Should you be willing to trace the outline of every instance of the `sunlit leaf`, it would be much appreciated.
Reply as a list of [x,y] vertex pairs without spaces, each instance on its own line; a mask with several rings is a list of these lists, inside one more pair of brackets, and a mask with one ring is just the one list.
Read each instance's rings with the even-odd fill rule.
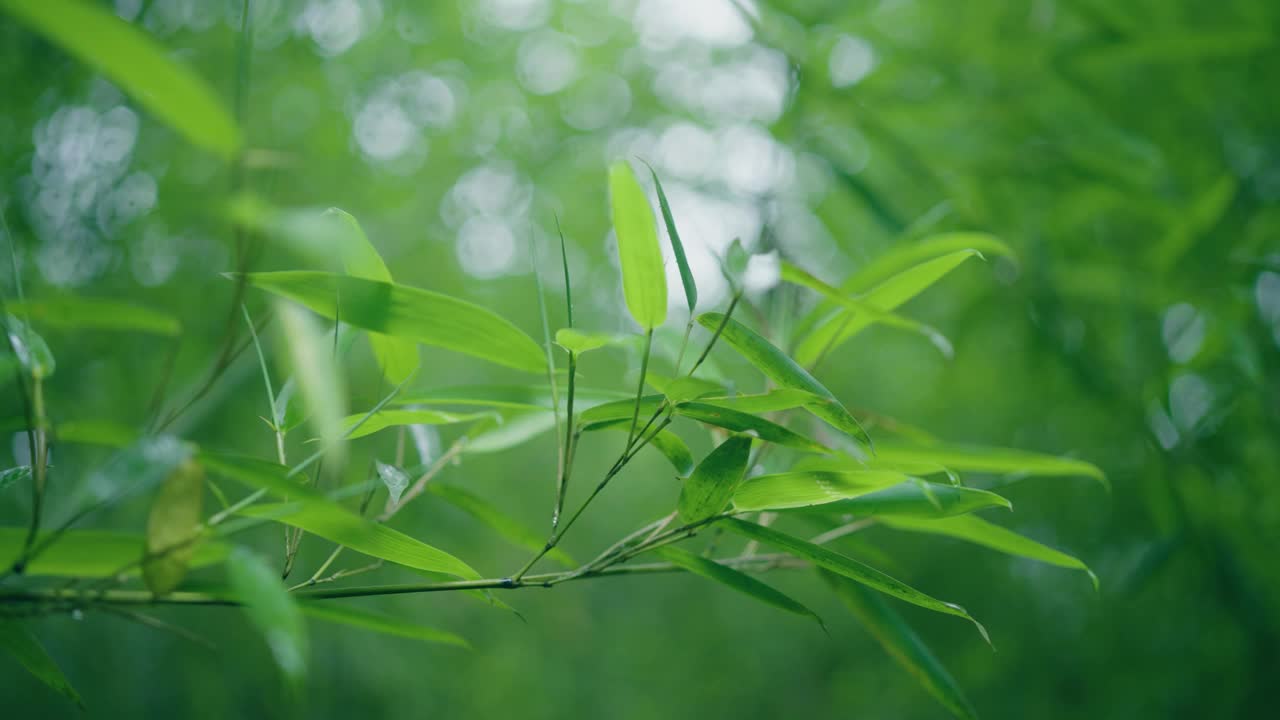
[[21,620],[16,618],[0,618],[0,650],[9,655],[43,684],[75,703],[83,710],[85,706],[82,699],[55,662]]
[[573,328],[563,328],[558,330],[555,335],[556,344],[571,352],[579,355],[599,348],[630,343],[638,339],[634,336],[582,332]]
[[1109,488],[1109,483],[1103,471],[1094,465],[1082,460],[1006,448],[942,444],[922,445],[893,445],[881,448],[879,455],[881,460],[908,462],[914,461],[935,463],[959,472],[973,472],[1025,476],[1075,476],[1093,478]]
[[764,413],[777,412],[801,407],[811,403],[820,402],[822,398],[808,391],[792,388],[779,388],[764,393],[727,396],[706,396],[698,398],[699,403],[722,407],[745,413]]
[[[125,568],[128,575],[137,574],[135,566],[146,550],[146,538],[140,534],[103,530],[84,530],[74,529],[66,532],[28,563],[23,574],[34,576],[73,577],[94,578],[111,576]],[[22,551],[27,532],[26,527],[0,527],[0,568],[9,568]],[[197,545],[187,564],[188,570],[223,562],[229,550],[224,543],[206,539]],[[37,536],[37,544],[41,543],[51,535],[46,531]]]
[[[428,491],[462,510],[490,528],[509,541],[534,552],[540,552],[545,545],[546,537],[537,533],[500,510],[487,501],[457,486],[437,483],[427,484]],[[557,546],[548,552],[547,556],[567,567],[572,567],[576,563],[567,552]]]
[[859,496],[906,481],[908,477],[898,472],[865,470],[861,471],[797,471],[757,476],[741,484],[733,496],[734,508],[741,511],[790,509],[824,504]]
[[827,448],[816,442],[782,426],[757,416],[718,406],[696,402],[687,402],[676,406],[675,412],[680,415],[701,422],[737,432],[754,432],[759,438],[768,442],[808,451],[822,453],[828,452]]
[[28,325],[13,315],[7,315],[5,328],[8,338],[8,342],[21,365],[31,377],[38,379],[49,377],[56,370],[56,361],[45,340]]
[[691,314],[697,303],[698,295],[695,281],[684,250],[669,203],[661,183],[655,171],[650,167],[660,207],[677,266],[679,270],[688,308]]
[[297,604],[303,614],[320,620],[346,625],[383,634],[426,642],[446,644],[466,648],[470,647],[466,640],[455,634],[420,625],[410,623],[404,620],[358,610],[332,602],[303,601]]
[[171,315],[122,301],[99,298],[87,298],[68,295],[54,298],[5,303],[8,310],[43,326],[70,329],[133,331],[169,336],[181,333],[181,323]]
[[613,221],[617,240],[626,304],[631,315],[641,327],[650,330],[663,324],[667,311],[667,294],[665,270],[661,251],[658,242],[654,217],[646,195],[627,161],[618,161],[609,168],[609,183]]
[[394,466],[379,461],[375,463],[376,472],[386,488],[392,504],[398,505],[404,492],[409,486],[410,482],[409,478],[404,471]]
[[721,512],[729,502],[741,482],[747,467],[752,441],[751,437],[744,435],[736,435],[729,438],[709,453],[698,465],[683,484],[677,507],[680,520],[686,524],[701,522]]
[[689,572],[717,582],[760,601],[782,610],[810,618],[822,625],[821,619],[809,608],[769,585],[743,572],[692,553],[681,548],[667,546],[658,549],[655,554],[665,560]]
[[270,567],[254,552],[238,546],[232,552],[227,563],[229,584],[235,597],[242,605],[247,616],[261,634],[277,666],[296,689],[304,682],[308,661],[308,644],[305,624],[299,608],[282,583],[279,572]]
[[960,606],[938,600],[869,566],[825,548],[767,527],[733,518],[722,521],[725,527],[748,538],[776,548],[794,556],[811,562],[816,566],[858,582],[873,589],[930,610],[963,618],[973,623],[986,640],[987,634],[984,627],[975,620]]
[[896,662],[921,683],[923,687],[956,717],[962,720],[976,720],[976,713],[951,675],[903,618],[876,593],[858,583],[826,570],[819,570],[820,574],[830,583],[840,598]]
[[994,507],[1012,508],[1011,503],[1005,498],[992,492],[966,487],[912,480],[868,493],[808,508],[813,511],[847,514],[854,516],[887,516],[933,518],[954,516]]
[[858,422],[824,385],[779,349],[764,338],[732,318],[726,318],[722,313],[706,313],[698,317],[699,323],[711,330],[722,327],[721,338],[763,373],[782,387],[797,389],[819,396],[820,400],[804,405],[806,409],[838,430],[849,435],[870,448],[872,440]]
[[[442,425],[466,423],[494,417],[494,413],[490,411],[473,413],[458,413],[445,411],[414,409],[384,409],[370,415],[367,413],[352,415],[343,418],[342,424],[348,439],[355,439],[370,435],[386,428],[409,425]],[[358,423],[359,427],[352,430]]]
[[204,470],[197,462],[188,460],[176,468],[162,484],[152,504],[147,522],[146,552],[142,564],[143,578],[148,589],[156,595],[163,595],[173,590],[184,578],[199,541],[205,482]]
[[460,352],[524,371],[538,373],[545,372],[545,357],[538,344],[508,321],[487,309],[446,295],[403,285],[327,273],[307,271],[249,273],[247,277],[252,285],[301,303],[325,317],[336,318],[340,314],[342,322],[364,329]]
[[345,441],[343,420],[346,408],[345,382],[335,362],[332,346],[328,344],[312,316],[294,303],[278,302],[276,308],[293,377],[297,379],[300,392],[310,413],[309,420],[328,458],[340,468],[345,454]]
[[[547,382],[535,385],[466,385],[420,390],[410,390],[393,400],[396,405],[451,405],[522,409],[552,409],[552,398]],[[579,386],[575,389],[575,402],[578,408],[585,409],[606,402],[626,399],[634,395],[624,392]]]
[[139,103],[194,144],[230,159],[240,147],[240,134],[235,122],[210,87],[190,69],[174,61],[167,52],[148,35],[100,5],[79,0],[0,0],[1,8],[75,57],[103,74]]

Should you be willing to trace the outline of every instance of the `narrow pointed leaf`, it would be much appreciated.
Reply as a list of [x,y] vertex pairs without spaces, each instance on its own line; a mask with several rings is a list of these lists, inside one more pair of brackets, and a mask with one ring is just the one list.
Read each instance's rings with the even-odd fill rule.
[[813,619],[821,626],[823,621],[817,614],[789,596],[748,574],[677,547],[667,546],[658,549],[655,554],[663,559],[691,573],[720,583],[732,589],[779,609]]
[[545,355],[536,342],[508,321],[487,309],[447,295],[402,285],[314,271],[248,273],[248,281],[254,286],[301,303],[325,317],[337,318],[340,309],[341,321],[359,328],[463,353],[509,367],[533,373],[545,373]]
[[152,504],[148,518],[146,550],[142,565],[143,578],[148,589],[157,596],[166,594],[176,588],[185,576],[191,559],[198,547],[202,514],[205,480],[203,468],[196,462],[188,460],[182,464],[165,480]]
[[504,412],[492,419],[480,421],[467,432],[466,452],[470,454],[499,452],[529,441],[555,428],[555,415],[551,410],[535,410]]
[[[534,552],[541,552],[546,542],[546,537],[534,531],[497,508],[487,501],[457,486],[437,483],[427,484],[428,491],[453,505],[487,526],[512,543]],[[575,561],[567,552],[558,547],[548,551],[547,556],[567,567],[575,566]]]
[[674,404],[690,400],[698,399],[706,395],[721,395],[725,393],[725,389],[721,384],[707,380],[688,376],[675,378],[670,378],[652,372],[646,373],[645,382],[665,396],[670,403]]
[[731,437],[710,452],[699,464],[683,484],[677,507],[680,520],[686,524],[701,522],[721,512],[729,502],[742,479],[746,470],[750,453],[752,439],[745,435],[736,435]]
[[712,330],[723,325],[721,338],[758,369],[782,387],[802,390],[818,396],[819,400],[805,405],[806,409],[838,430],[849,435],[870,449],[872,445],[870,437],[858,422],[830,391],[807,371],[784,353],[761,336],[732,318],[726,318],[722,313],[706,313],[698,317],[698,323]]
[[294,303],[278,302],[276,306],[284,341],[287,345],[289,365],[310,415],[309,420],[327,456],[337,467],[341,467],[345,453],[344,418],[346,406],[345,382],[336,365],[332,347],[325,339],[313,317]]
[[922,686],[956,717],[962,720],[976,720],[976,713],[951,675],[905,620],[876,593],[857,583],[826,570],[819,570],[820,574],[835,590],[837,595],[897,663],[920,682]]
[[662,185],[655,171],[650,167],[651,174],[654,182],[660,208],[676,262],[679,270],[688,308],[691,314],[696,306],[698,298],[696,284],[690,267],[676,226],[675,221]]
[[305,623],[298,607],[282,583],[278,572],[269,566],[255,553],[243,547],[237,547],[228,558],[228,579],[233,594],[242,605],[247,616],[261,634],[276,664],[296,690],[305,680],[308,659],[308,644]]
[[122,301],[100,298],[69,296],[21,302],[5,302],[9,311],[44,326],[66,329],[107,330],[114,331],[135,331],[167,336],[176,336],[181,332],[181,323],[171,315]]
[[[552,399],[547,383],[535,385],[467,385],[408,391],[392,402],[398,405],[451,405],[522,409],[552,409]],[[578,386],[575,391],[575,403],[581,410],[607,402],[632,398],[632,394],[626,392]]]
[[733,518],[724,521],[725,527],[748,538],[779,549],[796,557],[809,561],[819,567],[855,581],[880,592],[930,610],[963,618],[973,623],[986,640],[987,634],[984,627],[975,620],[960,606],[938,600],[869,566],[825,548],[796,537],[785,534],[771,528]]
[[[607,402],[585,410],[579,417],[579,422],[585,429],[589,429],[598,424],[607,424],[620,420],[630,421],[636,410],[637,400],[633,397],[629,399]],[[664,405],[665,398],[661,395],[643,395],[639,401],[639,415],[646,419]]]
[[416,624],[412,624],[400,619],[367,612],[331,602],[304,602],[298,603],[298,607],[304,615],[321,620],[354,627],[383,634],[426,642],[446,644],[470,649],[469,643],[461,637],[452,633]]
[[820,505],[863,495],[906,481],[908,477],[898,472],[864,470],[860,471],[797,471],[757,476],[741,484],[733,495],[734,508],[741,511],[779,510]]
[[769,413],[793,409],[821,401],[820,397],[810,392],[793,388],[779,388],[764,393],[727,396],[712,396],[697,398],[700,403],[718,406],[746,413]]
[[626,305],[631,315],[642,328],[650,330],[663,324],[667,311],[667,293],[665,272],[662,255],[658,242],[654,217],[646,195],[627,161],[618,161],[609,168],[609,183],[613,221],[617,239]]
[[988,508],[999,507],[1011,510],[1012,506],[1007,499],[995,493],[979,489],[936,483],[928,483],[914,479],[887,488],[810,508],[814,511],[848,514],[857,516],[940,518],[960,515]]
[[196,145],[230,160],[240,146],[240,134],[235,122],[212,89],[193,71],[172,59],[169,53],[145,33],[99,5],[81,0],[0,0],[0,8],[84,63],[103,74],[140,104]]
[[579,355],[600,348],[612,346],[623,346],[636,343],[641,339],[634,335],[616,335],[584,332],[573,328],[564,328],[557,330],[555,336],[555,343],[566,350]]
[[[75,577],[89,578],[108,577],[137,562],[146,550],[146,538],[140,534],[100,530],[69,530],[31,561],[24,569],[24,574],[30,576]],[[9,568],[22,551],[27,531],[26,527],[0,527],[0,567]],[[197,545],[187,564],[188,570],[223,562],[229,550],[224,543],[206,539]],[[51,533],[43,532],[36,541],[42,543]]]
[[1097,590],[1098,582],[1096,575],[1079,559],[1044,545],[1006,528],[994,524],[974,515],[965,515],[956,517],[937,519],[923,519],[904,517],[888,517],[883,519],[884,524],[898,530],[947,536],[971,542],[1012,556],[1026,558],[1065,568],[1085,571]]
[[1006,448],[942,444],[930,444],[914,446],[895,445],[881,449],[880,458],[889,461],[903,461],[932,462],[959,472],[973,472],[1028,476],[1077,476],[1095,479],[1109,489],[1110,485],[1103,471],[1094,465],[1082,460]]
[[474,422],[493,417],[494,412],[459,413],[434,410],[384,409],[370,415],[366,413],[346,416],[342,421],[343,430],[349,440],[368,436],[386,428],[410,425],[444,425]]
[[15,618],[0,618],[0,650],[9,655],[42,683],[73,702],[83,710],[85,706],[81,697],[70,683],[56,663],[22,621]]
[[773,443],[806,451],[822,453],[830,452],[827,448],[812,440],[782,426],[754,415],[699,402],[687,402],[676,406],[675,412],[680,415],[701,422],[737,432],[755,432],[760,439]]

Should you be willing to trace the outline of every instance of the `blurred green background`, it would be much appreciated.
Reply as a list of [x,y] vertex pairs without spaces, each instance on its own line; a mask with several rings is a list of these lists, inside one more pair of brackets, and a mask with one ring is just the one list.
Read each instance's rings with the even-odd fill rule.
[[[874,328],[826,359],[817,375],[852,407],[917,425],[942,438],[1084,457],[1109,473],[1113,495],[1082,479],[1034,479],[1006,488],[1017,511],[999,522],[1084,559],[1101,578],[1098,594],[1081,575],[938,538],[867,529],[855,549],[921,589],[964,605],[990,629],[995,653],[965,623],[898,604],[987,718],[1260,717],[1280,704],[1280,490],[1280,93],[1280,4],[1267,0],[970,0],[743,0],[252,0],[254,41],[241,117],[248,148],[244,187],[279,206],[338,206],[356,215],[400,282],[450,293],[495,309],[540,338],[532,266],[541,269],[556,326],[562,325],[555,217],[567,237],[579,325],[607,332],[635,330],[623,307],[604,174],[616,158],[646,159],[663,178],[708,310],[727,299],[714,259],[737,236],[835,283],[891,248],[946,230],[984,230],[1005,239],[1020,259],[967,264],[905,309],[943,330],[956,347],[950,361],[910,334]],[[612,578],[502,595],[525,619],[446,593],[357,603],[465,635],[473,653],[316,624],[303,710],[308,716],[941,718],[947,713],[899,668],[811,573],[769,575],[827,619],[830,633],[688,575]],[[196,389],[218,347],[232,306],[235,246],[225,210],[233,182],[228,164],[186,142],[101,77],[0,12],[0,198],[28,297],[111,296],[167,310],[183,320],[182,340],[39,327],[59,360],[46,392],[53,418],[147,424],[156,381],[175,358],[167,405]],[[42,618],[33,625],[97,717],[249,717],[290,711],[263,643],[233,610],[181,609],[156,613],[216,641],[217,652],[105,615]],[[150,33],[234,104],[239,0],[115,0],[114,12]],[[548,435],[508,453],[468,457],[444,473],[541,531],[551,502],[555,442]],[[245,353],[211,394],[171,429],[204,445],[273,456],[258,368]],[[679,488],[660,458],[643,456],[603,496],[567,544],[580,557],[671,508]],[[488,575],[510,572],[528,556],[430,496],[397,517],[395,525],[461,556]],[[3,659],[0,704],[10,717],[76,717],[71,706]],[[523,380],[514,372],[428,349],[419,386]],[[636,360],[610,350],[583,361],[582,383],[629,390]],[[358,346],[349,366],[353,408],[369,407],[383,393],[366,347]],[[597,437],[577,469],[578,492],[606,467],[622,438]],[[55,448],[59,476],[85,479],[106,450]],[[94,527],[140,528],[147,506],[139,499],[94,518]],[[300,257],[268,244],[252,261],[258,270],[304,267]],[[30,498],[14,491],[0,498],[3,525],[23,524]],[[352,468],[392,452],[393,437],[357,444]],[[676,270],[669,266],[675,340],[683,326]],[[759,283],[748,298],[766,309],[785,291]],[[22,413],[10,378],[1,395],[6,418]],[[0,462],[20,462],[26,438],[15,433]],[[413,582],[414,575],[386,569],[377,582]],[[322,558],[320,546],[303,549],[304,573]],[[278,528],[252,538],[274,550]]]

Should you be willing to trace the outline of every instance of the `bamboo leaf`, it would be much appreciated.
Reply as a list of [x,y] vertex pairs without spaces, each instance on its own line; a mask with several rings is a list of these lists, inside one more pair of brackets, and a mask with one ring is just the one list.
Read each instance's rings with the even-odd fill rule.
[[27,324],[12,315],[7,315],[5,328],[8,338],[8,342],[22,368],[33,378],[41,379],[51,376],[56,368],[56,361],[45,340]]
[[470,649],[469,643],[461,637],[452,633],[416,624],[411,624],[401,619],[388,617],[355,609],[330,602],[302,602],[297,604],[303,614],[323,621],[336,623],[393,636],[428,642],[446,644]]
[[773,443],[806,451],[821,453],[830,452],[827,448],[812,440],[782,426],[757,416],[718,406],[696,402],[686,402],[675,407],[675,412],[680,415],[701,422],[737,432],[755,432],[760,439]]
[[170,315],[126,302],[101,298],[86,298],[72,295],[40,300],[28,300],[21,302],[5,302],[9,311],[26,317],[45,326],[66,329],[77,329],[144,332],[158,335],[175,336],[181,332],[181,323]]
[[327,457],[341,467],[345,452],[344,419],[346,402],[345,382],[336,365],[332,348],[309,313],[292,303],[277,302],[277,310],[284,339],[288,349],[289,365],[310,415],[309,420]]
[[0,648],[12,657],[38,680],[50,688],[73,702],[83,710],[85,706],[81,697],[68,680],[55,662],[21,620],[13,618],[0,618]]
[[[541,552],[546,542],[546,537],[537,533],[501,511],[490,503],[468,491],[453,485],[433,483],[427,485],[428,491],[443,499],[489,527],[510,542],[534,552]],[[547,556],[567,567],[571,567],[576,564],[572,557],[562,549],[558,547],[548,551]]]
[[279,573],[266,564],[257,554],[243,547],[236,547],[228,558],[228,577],[231,589],[252,623],[262,635],[275,662],[295,690],[299,689],[305,678],[308,659],[308,644],[305,625],[300,610],[282,583]]
[[747,468],[752,439],[745,435],[734,435],[714,449],[706,456],[683,484],[677,507],[680,520],[686,524],[701,522],[721,512],[729,502],[742,479]]
[[538,344],[508,321],[487,309],[446,295],[403,285],[314,271],[285,271],[247,274],[248,281],[256,287],[301,303],[323,316],[334,319],[340,314],[342,322],[364,329],[456,351],[509,367],[533,373],[545,373],[545,357]]
[[164,482],[152,504],[147,525],[146,550],[142,565],[143,578],[148,589],[157,596],[166,594],[176,588],[185,576],[191,559],[198,545],[204,494],[204,470],[198,463],[188,460],[176,468]]
[[640,339],[633,335],[615,335],[583,332],[572,328],[563,328],[558,330],[555,335],[555,342],[567,351],[580,355],[587,352],[604,347],[629,344]]
[[479,422],[467,433],[466,450],[470,454],[499,452],[524,443],[555,428],[555,415],[551,410],[518,411],[503,413],[489,420]]
[[920,481],[914,479],[887,488],[809,508],[814,511],[848,514],[854,516],[938,518],[964,514],[987,508],[1000,507],[1011,509],[1012,505],[1006,498],[988,491],[965,487]]
[[[450,405],[521,409],[552,409],[552,398],[546,382],[535,385],[466,385],[411,391],[400,396],[393,402],[398,405]],[[589,408],[609,401],[629,399],[633,402],[633,396],[625,392],[577,386],[575,393],[575,403],[581,408]]]
[[779,609],[810,618],[823,627],[822,619],[807,607],[769,585],[745,573],[677,547],[667,546],[658,549],[655,554],[667,561],[691,573],[720,583],[732,589]]
[[[471,413],[457,413],[444,411],[412,409],[383,409],[366,417],[367,413],[350,415],[342,419],[343,433],[350,439],[355,439],[370,435],[386,428],[409,425],[442,425],[468,423],[494,417],[494,413],[490,411]],[[358,424],[358,428],[351,430]]]
[[658,242],[654,217],[650,205],[629,164],[625,161],[618,161],[609,168],[609,182],[613,221],[618,244],[620,265],[622,270],[625,301],[632,316],[643,329],[650,330],[663,324],[667,311],[667,293],[665,272],[662,255]]
[[[100,530],[69,530],[28,563],[23,574],[34,576],[97,578],[112,576],[136,562],[146,551],[146,538],[140,534]],[[27,531],[25,527],[0,527],[0,567],[11,567],[22,551]],[[223,543],[206,540],[197,545],[187,564],[188,570],[221,563],[230,549]],[[51,532],[44,532],[37,537],[38,544],[50,537]],[[137,570],[130,570],[127,574],[135,574]]]
[[696,284],[683,247],[668,201],[661,183],[653,168],[649,167],[654,183],[660,208],[679,271],[689,311],[692,313],[696,306],[698,298]]
[[229,159],[239,150],[241,138],[235,122],[211,88],[193,71],[171,59],[167,51],[146,34],[99,5],[77,0],[0,0],[0,7],[31,29],[44,36],[70,54],[103,74],[144,107],[196,145]]
[[665,396],[669,402],[673,404],[701,398],[706,395],[723,394],[726,390],[721,384],[704,379],[686,376],[674,378],[667,377],[650,372],[646,374],[645,382]]
[[938,600],[869,566],[825,548],[767,527],[733,518],[723,521],[727,528],[750,539],[775,547],[797,557],[813,563],[817,566],[860,583],[870,588],[927,609],[963,618],[973,623],[985,640],[989,641],[985,628],[973,618],[960,606]]
[[726,318],[722,313],[706,313],[698,317],[699,323],[711,330],[724,325],[720,337],[764,374],[783,387],[806,391],[818,396],[820,400],[803,406],[811,413],[870,448],[872,444],[870,437],[857,421],[826,387],[788,356],[761,336],[732,318]]
[[[625,420],[629,422],[636,410],[637,403],[636,398],[632,397],[628,399],[613,401],[601,404],[583,411],[579,417],[579,421],[584,430],[594,429],[598,425],[606,425],[619,420]],[[644,395],[639,400],[639,414],[646,417],[651,415],[663,405],[665,398],[661,395]]]
[[976,720],[976,713],[951,675],[904,619],[877,594],[857,583],[825,570],[819,570],[820,574],[835,590],[837,595],[897,663],[920,682],[922,686],[956,717],[962,720]]
[[1072,476],[1087,477],[1096,480],[1109,490],[1110,485],[1104,472],[1095,465],[1082,460],[1006,448],[944,444],[930,444],[909,446],[897,445],[881,448],[880,459],[888,461],[913,462],[929,462],[944,466],[958,472],[973,472],[1027,476]]
[[821,505],[867,494],[908,480],[907,476],[899,472],[864,470],[860,471],[797,471],[757,476],[741,484],[733,495],[734,508],[740,511],[779,510]]
[[1098,586],[1097,576],[1079,559],[1039,543],[1015,532],[989,522],[973,514],[940,519],[922,519],[906,517],[891,517],[883,519],[883,523],[894,529],[912,532],[941,535],[963,540],[1010,555],[1030,559],[1065,568],[1083,571],[1088,575],[1096,590]]
[[810,392],[793,388],[779,388],[764,393],[727,396],[698,397],[698,402],[752,414],[777,412],[796,408],[821,401],[822,398]]

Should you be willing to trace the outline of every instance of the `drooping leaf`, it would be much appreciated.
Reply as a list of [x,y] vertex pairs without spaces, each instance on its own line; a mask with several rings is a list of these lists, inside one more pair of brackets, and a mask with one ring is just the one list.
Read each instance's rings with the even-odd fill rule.
[[655,554],[667,561],[689,572],[714,581],[782,610],[810,618],[822,625],[822,619],[811,610],[794,599],[752,576],[733,568],[695,554],[681,548],[666,546],[658,549]]
[[410,481],[406,473],[401,469],[391,465],[377,461],[375,465],[377,474],[387,489],[392,505],[398,505],[405,490],[409,487]]
[[804,405],[806,409],[838,430],[849,435],[870,449],[872,445],[870,437],[858,422],[830,391],[808,372],[775,346],[756,333],[732,318],[726,318],[722,313],[706,313],[698,317],[699,323],[711,330],[722,327],[721,338],[758,369],[782,387],[802,390],[819,396],[820,400]]
[[1087,573],[1097,590],[1098,582],[1096,575],[1079,559],[1044,545],[1008,529],[994,524],[974,515],[934,519],[923,519],[907,517],[885,517],[881,522],[892,528],[906,531],[947,536],[971,542],[1009,555],[1026,558],[1065,568],[1079,570]]
[[930,610],[963,618],[973,623],[986,640],[986,630],[960,606],[938,600],[871,567],[823,547],[764,526],[733,518],[722,521],[725,527],[748,538],[779,549],[794,556],[808,561],[819,567],[853,580],[873,589]]
[[741,484],[733,495],[734,508],[743,511],[792,509],[824,504],[859,496],[906,481],[908,477],[899,472],[866,470],[850,471],[797,471],[757,476]]
[[987,508],[1000,507],[1011,509],[1012,505],[1007,499],[995,493],[979,489],[936,483],[929,483],[914,479],[887,488],[809,508],[809,510],[827,513],[839,513],[857,516],[938,518],[964,514]]
[[[509,541],[533,552],[541,552],[546,542],[546,537],[537,533],[500,510],[487,501],[457,486],[430,482],[427,486],[428,491],[455,506],[490,528]],[[548,552],[547,556],[567,567],[575,566],[575,562],[571,556],[561,548],[557,547]]]
[[327,343],[311,315],[294,303],[278,302],[276,308],[288,352],[289,365],[310,414],[309,420],[327,457],[340,468],[345,454],[345,429],[343,422],[346,406],[345,382],[335,362],[331,345]]
[[305,624],[298,606],[282,583],[279,572],[270,567],[254,552],[242,547],[236,547],[228,559],[228,580],[234,596],[242,605],[247,616],[261,634],[276,664],[296,690],[304,681],[308,662],[308,643]]
[[28,325],[13,315],[7,315],[5,329],[8,336],[8,342],[19,363],[32,378],[41,379],[51,376],[56,368],[55,358],[43,338]]
[[332,602],[303,601],[297,604],[303,614],[320,620],[346,625],[383,634],[426,642],[446,644],[470,649],[469,643],[461,637],[452,633],[373,613],[366,612]]
[[921,461],[935,463],[959,472],[973,472],[1028,476],[1080,476],[1095,479],[1109,489],[1109,483],[1103,471],[1094,465],[1082,460],[1006,448],[945,444],[910,445],[897,445],[881,448],[880,458],[887,461]]
[[102,73],[140,104],[194,144],[229,159],[238,151],[241,139],[235,122],[211,88],[190,69],[178,63],[148,35],[100,5],[79,0],[0,0],[0,8],[89,66]]
[[696,284],[683,247],[668,201],[661,183],[653,168],[649,167],[654,183],[662,215],[673,250],[673,254],[679,270],[688,308],[691,314],[696,306],[698,298]]
[[7,302],[6,306],[10,312],[26,317],[45,326],[66,329],[108,330],[113,331],[135,331],[167,336],[176,336],[181,332],[181,324],[176,318],[168,314],[122,301],[100,298],[89,298],[66,295],[60,297],[20,302]]
[[[66,532],[26,565],[24,574],[34,576],[99,578],[111,576],[136,563],[146,550],[146,538],[140,534],[101,530],[85,530],[73,529]],[[26,527],[0,527],[0,568],[9,568],[22,552],[27,531]],[[218,541],[205,540],[197,545],[187,564],[188,570],[223,562],[230,548]],[[47,539],[51,533],[46,531],[37,536],[38,545]]]
[[368,413],[352,415],[343,418],[342,425],[348,439],[356,439],[370,435],[386,428],[409,425],[443,425],[473,422],[494,417],[494,412],[460,413],[432,410],[410,409],[384,409],[370,415]]
[[745,435],[734,435],[711,451],[698,465],[683,484],[677,507],[680,520],[686,524],[701,522],[721,512],[729,502],[741,482],[746,470],[750,453],[752,438]]
[[876,593],[858,583],[826,570],[819,570],[820,574],[835,590],[837,595],[897,663],[920,682],[922,686],[956,717],[962,720],[976,720],[977,716],[971,705],[950,674],[905,620]]
[[14,618],[0,618],[0,649],[10,656],[42,683],[73,702],[83,710],[85,706],[81,697],[71,684],[53,659],[20,619]]
[[199,542],[205,480],[203,468],[196,462],[187,460],[176,468],[163,483],[151,506],[147,527],[146,551],[142,563],[143,578],[148,589],[157,596],[166,594],[176,588],[185,576],[191,559]]
[[667,311],[667,287],[662,255],[658,242],[654,217],[646,195],[627,161],[619,161],[610,166],[609,183],[613,220],[618,246],[626,304],[631,315],[642,328],[650,330],[663,324]]
[[[463,385],[450,387],[408,391],[392,402],[398,405],[451,405],[522,409],[552,409],[552,400],[548,385],[543,383],[535,385]],[[577,407],[584,409],[607,402],[632,398],[631,394],[625,392],[578,386],[575,391],[575,402]]]
[[364,329],[456,351],[520,370],[536,373],[545,372],[545,357],[538,344],[508,321],[487,309],[447,295],[398,284],[312,271],[248,273],[247,279],[254,286],[301,303],[325,317],[336,318],[340,313],[342,322]]
[[759,438],[768,442],[811,452],[824,453],[829,452],[826,447],[787,428],[757,416],[718,406],[697,402],[687,402],[676,406],[675,412],[680,415],[701,422],[737,432],[755,432]]

